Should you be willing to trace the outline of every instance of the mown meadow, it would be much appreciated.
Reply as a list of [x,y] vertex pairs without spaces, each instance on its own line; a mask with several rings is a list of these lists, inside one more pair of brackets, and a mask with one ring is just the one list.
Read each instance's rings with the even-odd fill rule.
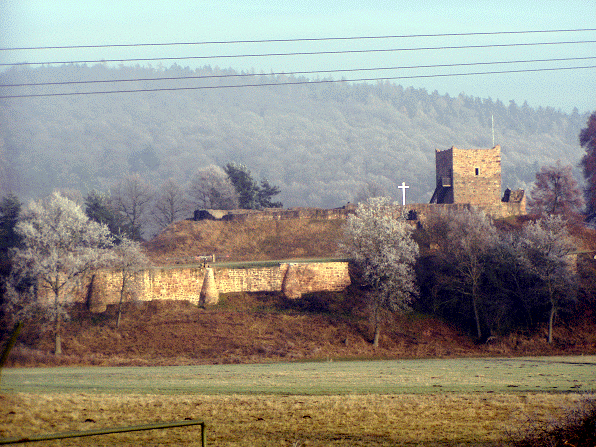
[[[252,365],[211,365],[164,367],[80,368],[13,368],[3,371],[0,401],[0,435],[4,437],[176,420],[201,419],[207,421],[208,446],[295,446],[502,445],[528,426],[529,420],[539,423],[561,415],[594,390],[596,383],[596,356],[521,358],[279,363]],[[40,445],[200,445],[200,430],[196,428],[178,428],[166,430],[47,442]]]

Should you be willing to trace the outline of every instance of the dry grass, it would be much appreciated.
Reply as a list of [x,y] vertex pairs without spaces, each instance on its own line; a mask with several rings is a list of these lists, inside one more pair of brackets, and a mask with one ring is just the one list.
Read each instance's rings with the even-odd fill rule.
[[[503,445],[508,439],[508,432],[523,424],[525,414],[533,414],[536,420],[547,420],[553,415],[561,414],[561,409],[577,402],[579,395],[543,394],[403,395],[292,396],[194,395],[161,396],[73,394],[19,394],[0,395],[0,435],[8,436],[90,429],[160,421],[180,420],[188,418],[205,420],[208,424],[208,444],[212,446],[341,446],[450,445]],[[39,445],[199,445],[199,428],[185,428],[77,439],[58,443],[47,442]]]
[[83,305],[71,309],[72,319],[63,325],[63,354],[60,358],[52,355],[54,344],[51,325],[42,319],[28,319],[8,360],[8,366],[83,365],[120,366],[212,364],[219,363],[252,363],[317,359],[448,358],[453,357],[575,355],[596,354],[596,334],[593,324],[585,321],[568,326],[560,324],[556,329],[556,343],[549,345],[545,339],[546,328],[531,335],[515,333],[487,344],[477,344],[454,328],[434,318],[394,315],[382,332],[380,347],[375,350],[371,344],[371,332],[366,318],[358,308],[358,300],[349,294],[330,293],[309,296],[297,301],[288,301],[275,294],[238,294],[224,297],[219,305],[208,309],[200,309],[188,302],[176,301],[126,303],[120,330],[115,329],[117,307],[111,305],[104,314],[90,314]]
[[193,221],[180,221],[173,224],[151,241],[145,244],[148,253],[157,264],[187,263],[195,256],[215,254],[218,261],[246,261],[322,257],[334,256],[337,251],[337,241],[341,238],[343,220],[296,219],[292,220],[247,222]]
[[527,424],[522,427],[519,438],[515,443],[515,447],[545,447],[562,446],[585,447],[594,447],[596,444],[596,399],[594,395],[586,395],[579,403],[572,408],[566,411],[563,416],[546,421],[534,418],[532,414],[528,419]]

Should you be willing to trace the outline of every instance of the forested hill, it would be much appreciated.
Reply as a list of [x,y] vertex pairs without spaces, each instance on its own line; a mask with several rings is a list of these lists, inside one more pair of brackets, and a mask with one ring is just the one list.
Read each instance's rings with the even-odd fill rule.
[[[235,88],[214,88],[171,91],[0,99],[0,173],[4,194],[10,189],[23,198],[46,195],[54,188],[77,188],[84,193],[91,189],[109,190],[109,186],[130,172],[138,172],[156,186],[169,177],[182,184],[198,169],[213,163],[222,166],[231,161],[245,164],[256,178],[265,178],[282,189],[279,198],[286,206],[336,207],[353,200],[367,182],[375,183],[395,198],[401,197],[396,187],[404,180],[410,187],[407,201],[428,202],[434,189],[434,149],[481,147],[492,147],[491,119],[494,115],[495,143],[502,146],[503,186],[529,188],[539,167],[559,160],[577,166],[582,154],[577,138],[589,115],[575,112],[571,115],[549,108],[534,109],[524,105],[465,96],[446,96],[388,83],[371,84],[313,83]],[[238,83],[265,84],[306,81],[286,76],[257,76],[242,80],[235,71],[206,67],[195,71],[175,65],[169,68],[86,66],[73,65],[56,67],[14,68],[0,74],[0,85],[10,84],[194,76],[227,76],[199,79],[1,88],[1,95],[192,87],[213,87]]]

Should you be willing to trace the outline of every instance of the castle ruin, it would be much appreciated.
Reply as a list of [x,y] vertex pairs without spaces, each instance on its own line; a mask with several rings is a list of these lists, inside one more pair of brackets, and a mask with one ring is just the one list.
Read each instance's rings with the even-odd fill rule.
[[512,191],[507,189],[501,199],[501,149],[498,145],[489,149],[459,149],[455,147],[445,150],[436,150],[436,186],[430,204],[468,204],[482,209],[495,218],[526,214],[526,198],[523,190]]
[[[292,300],[298,298],[304,293],[341,290],[350,284],[348,262],[341,261],[324,263],[280,263],[274,266],[259,268],[166,268],[148,269],[138,274],[140,286],[138,297],[142,300],[180,299],[203,304],[216,304],[221,293],[268,291],[279,291]],[[429,204],[396,205],[396,213],[415,221],[423,221],[426,216],[434,212],[457,213],[472,207],[480,208],[495,218],[501,218],[526,214],[526,198],[523,190],[512,191],[507,189],[501,198],[501,149],[499,145],[489,149],[459,149],[455,147],[444,150],[436,150],[436,186]],[[340,208],[330,209],[308,208],[222,211],[218,210],[200,210],[195,213],[195,220],[207,219],[245,222],[259,220],[304,219],[345,219],[356,211],[356,205],[348,205]],[[84,279],[76,295],[78,301],[87,301],[90,308],[103,312],[107,304],[117,303],[119,299],[117,272],[104,270]],[[48,299],[49,291],[41,289],[41,295]]]

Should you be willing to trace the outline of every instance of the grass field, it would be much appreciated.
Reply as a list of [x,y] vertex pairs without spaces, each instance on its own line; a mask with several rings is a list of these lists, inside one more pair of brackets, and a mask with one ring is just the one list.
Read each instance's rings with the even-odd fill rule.
[[373,394],[417,394],[499,392],[566,392],[589,391],[596,389],[596,356],[579,357],[567,357],[460,359],[447,359],[281,363],[242,365],[213,365],[154,367],[72,367],[50,368],[14,368],[5,370],[2,379],[2,390],[16,392],[83,392],[161,394],[191,393],[212,394],[283,394],[316,395]]
[[[90,368],[16,368],[3,371],[0,401],[0,436],[79,430],[190,418],[203,419],[209,424],[208,435],[209,446],[378,446],[405,445],[503,445],[509,433],[523,427],[528,414],[542,421],[557,415],[596,388],[596,356],[581,357],[543,357],[537,358],[288,363],[249,365],[210,365],[186,367]],[[199,445],[199,429],[186,428],[41,443],[41,445]]]

